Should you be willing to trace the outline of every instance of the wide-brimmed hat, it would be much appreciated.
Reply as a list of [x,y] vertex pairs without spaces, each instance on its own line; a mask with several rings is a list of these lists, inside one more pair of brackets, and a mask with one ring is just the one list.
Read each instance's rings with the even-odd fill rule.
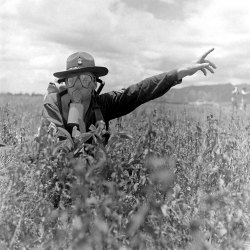
[[68,57],[67,59],[66,66],[66,70],[64,71],[54,73],[53,75],[58,78],[63,79],[67,77],[67,75],[76,73],[89,72],[93,73],[96,77],[100,77],[108,74],[108,70],[106,67],[96,66],[95,67],[95,62],[93,57],[89,54],[85,52],[76,52]]

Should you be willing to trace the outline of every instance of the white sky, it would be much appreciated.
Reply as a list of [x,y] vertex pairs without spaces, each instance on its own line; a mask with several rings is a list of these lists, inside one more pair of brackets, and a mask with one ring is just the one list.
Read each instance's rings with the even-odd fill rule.
[[218,68],[215,74],[204,77],[201,72],[194,76],[185,78],[181,86],[204,84],[226,83],[230,82],[234,84],[243,83],[250,83],[250,1],[245,0],[139,0],[22,0],[0,0],[1,7],[0,12],[0,92],[26,92],[45,93],[49,81],[54,81],[53,72],[65,70],[67,57],[77,51],[84,51],[93,55],[97,66],[106,66],[109,70],[109,75],[103,78],[106,82],[106,91],[125,87],[137,82],[149,76],[170,70],[193,61],[204,52],[214,47],[215,51],[209,55],[209,59],[214,62]]

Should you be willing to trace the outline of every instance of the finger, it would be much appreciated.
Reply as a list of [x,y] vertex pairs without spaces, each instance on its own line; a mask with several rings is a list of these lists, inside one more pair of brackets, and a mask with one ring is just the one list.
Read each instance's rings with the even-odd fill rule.
[[209,63],[199,63],[195,65],[195,67],[198,71],[200,69],[209,67]]
[[[198,63],[192,66],[192,71],[197,72],[198,70],[202,70],[202,71],[204,74],[205,76],[206,74],[206,72],[205,68],[208,67],[209,67],[209,63]],[[202,69],[204,69],[205,70],[205,74],[204,72]]]
[[210,71],[212,73],[214,73],[213,69],[208,66],[208,67],[205,68]]
[[201,69],[199,70],[204,69],[206,69],[210,71],[211,73],[215,73],[214,72],[209,66],[210,66],[209,63],[202,63],[200,64],[196,64],[195,69],[197,70]]
[[205,69],[203,68],[201,69],[200,69],[206,77],[207,73]]
[[204,60],[208,54],[212,52],[214,49],[215,48],[213,48],[209,50],[204,54],[202,55],[200,60]]
[[210,61],[208,60],[204,60],[204,62],[208,63],[215,69],[216,69],[216,65]]

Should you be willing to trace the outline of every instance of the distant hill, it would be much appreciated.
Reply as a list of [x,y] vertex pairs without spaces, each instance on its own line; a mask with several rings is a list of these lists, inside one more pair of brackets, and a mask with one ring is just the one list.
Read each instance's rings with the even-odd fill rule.
[[[193,86],[185,87],[178,89],[172,89],[167,93],[164,95],[163,100],[168,102],[177,103],[185,103],[204,102],[221,103],[230,102],[231,100],[231,93],[235,86],[230,83],[226,83],[228,84],[207,85],[199,86]],[[236,86],[241,90],[244,87],[246,87],[247,91],[250,91],[250,85],[248,84],[241,84]],[[250,103],[250,93],[248,97]]]
[[[177,89],[172,89],[168,92],[161,98],[156,101],[160,102],[181,103],[225,103],[231,101],[231,94],[234,87],[230,82],[225,84],[208,85],[196,86],[190,86]],[[17,97],[15,96],[37,97],[35,96],[43,97],[43,95],[34,93],[30,94],[26,93],[19,93],[15,94],[9,93],[0,93],[0,101],[4,97],[10,96]],[[248,92],[250,90],[250,84],[244,83],[236,86],[241,90],[244,86]],[[249,93],[247,100],[250,104],[250,95]]]

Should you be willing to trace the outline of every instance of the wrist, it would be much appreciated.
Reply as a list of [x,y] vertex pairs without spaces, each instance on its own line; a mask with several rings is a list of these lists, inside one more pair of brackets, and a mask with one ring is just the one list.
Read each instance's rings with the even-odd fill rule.
[[179,69],[177,69],[177,76],[178,80],[182,80],[182,78],[184,78],[186,76],[185,71],[185,69],[181,68]]

